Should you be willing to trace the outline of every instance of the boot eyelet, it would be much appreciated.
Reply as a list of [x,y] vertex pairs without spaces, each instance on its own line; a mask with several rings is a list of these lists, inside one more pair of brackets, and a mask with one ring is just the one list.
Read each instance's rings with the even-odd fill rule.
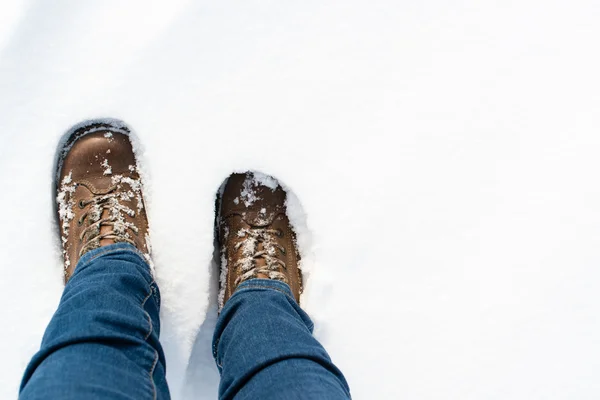
[[282,230],[278,228],[277,231],[277,236],[281,238],[285,235],[284,234],[283,230]]
[[282,247],[281,251],[283,255],[286,255],[287,253],[284,247],[283,249]]
[[80,200],[78,204],[80,209],[83,209],[85,206],[84,201],[82,200]]

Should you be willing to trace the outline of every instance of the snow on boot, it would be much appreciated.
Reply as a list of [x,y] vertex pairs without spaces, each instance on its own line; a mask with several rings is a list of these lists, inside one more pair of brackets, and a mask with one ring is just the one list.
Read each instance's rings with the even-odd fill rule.
[[299,255],[297,250],[295,233],[290,224],[286,210],[286,193],[274,178],[257,172],[248,172],[244,174],[234,174],[229,177],[219,194],[216,223],[217,237],[221,258],[219,311],[231,296],[239,284],[250,279],[258,278],[279,280],[288,283],[298,303],[302,288],[302,279],[299,267]]
[[138,167],[129,137],[128,128],[104,123],[93,123],[77,129],[70,135],[59,154],[59,158],[56,185],[56,198],[64,261],[64,273],[65,283],[71,277],[81,256],[90,250],[118,242],[130,243],[143,253],[150,263],[150,249],[148,233],[148,222],[143,197],[142,185],[138,171]]

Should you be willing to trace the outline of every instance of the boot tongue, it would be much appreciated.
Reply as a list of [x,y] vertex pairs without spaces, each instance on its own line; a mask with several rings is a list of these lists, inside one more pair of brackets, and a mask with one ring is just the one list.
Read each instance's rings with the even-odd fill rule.
[[[100,246],[106,246],[115,243],[114,239],[109,239],[105,238],[100,240]],[[102,225],[100,229],[100,234],[106,234],[110,232],[110,231],[114,228],[108,225]],[[105,209],[102,213],[101,218],[101,219],[108,218],[110,210]]]
[[[111,177],[104,177],[95,179],[93,185],[90,181],[86,181],[80,182],[88,191],[91,195],[99,195],[107,193],[108,189],[112,187],[112,182]],[[99,232],[101,235],[106,234],[112,231],[113,227],[109,225],[103,224],[100,228]],[[100,246],[105,246],[116,243],[114,239],[102,238],[99,243]],[[110,209],[103,209],[99,219],[105,219],[109,218],[110,214]]]
[[[255,264],[257,268],[257,269],[261,269],[267,266],[266,259],[263,257],[261,257],[254,260]],[[263,243],[261,241],[257,246],[257,252],[264,251],[265,247]],[[269,277],[261,273],[258,273],[257,276],[259,278],[267,278]]]

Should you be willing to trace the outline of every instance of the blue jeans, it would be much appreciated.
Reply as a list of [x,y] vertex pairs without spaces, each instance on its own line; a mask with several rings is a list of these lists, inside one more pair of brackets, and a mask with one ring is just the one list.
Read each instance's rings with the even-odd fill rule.
[[[32,359],[26,370],[21,384],[20,399],[169,399],[170,395],[165,375],[165,358],[159,339],[160,325],[159,318],[160,296],[158,288],[142,255],[129,244],[119,243],[90,251],[81,258],[73,275],[65,287],[58,309],[46,329],[40,350]],[[341,372],[334,366],[326,352],[312,335],[312,322],[296,303],[288,286],[281,282],[258,279],[243,283],[229,300],[219,316],[213,340],[213,352],[221,377],[219,399],[350,399],[348,386]]]

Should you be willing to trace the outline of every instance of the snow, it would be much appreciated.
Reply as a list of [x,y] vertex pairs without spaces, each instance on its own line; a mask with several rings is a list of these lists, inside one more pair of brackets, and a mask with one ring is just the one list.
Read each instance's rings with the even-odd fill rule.
[[299,237],[306,283],[302,303],[315,322],[315,333],[347,377],[355,399],[594,399],[600,397],[600,298],[597,293],[600,286],[600,113],[600,54],[598,50],[600,7],[595,1],[420,1],[365,0],[284,2],[275,0],[46,2],[12,0],[0,3],[0,202],[1,300],[0,399],[14,399],[22,372],[38,345],[62,291],[62,261],[52,193],[55,155],[59,141],[72,125],[91,118],[111,117],[123,120],[133,129],[147,195],[154,265],[163,300],[161,339],[166,350],[168,377],[174,399],[215,399],[218,377],[209,346],[216,318],[218,277],[213,255],[214,199],[221,182],[233,171],[260,170],[281,180],[299,205],[291,219],[304,222],[307,234]]
[[[76,184],[72,184],[72,170],[62,179],[55,201],[57,206],[58,218],[61,225],[62,231],[60,240],[62,244],[66,244],[68,240],[69,230],[69,223],[75,216],[73,211],[74,201],[70,196],[74,194],[76,190]],[[64,259],[64,267],[66,271],[71,264],[67,250],[68,249],[62,248],[62,252]]]
[[101,164],[104,168],[103,175],[112,175],[112,168],[109,164],[107,159],[104,159]]
[[260,200],[255,191],[256,183],[253,179],[246,178],[243,183],[243,187],[241,193],[240,191],[240,196],[242,201],[246,207],[250,207],[258,200]]
[[[273,191],[277,188],[278,184],[277,179],[258,171],[252,171],[252,175],[247,175],[243,183],[242,190],[240,194],[241,199],[246,207],[251,207],[260,198],[257,194],[255,189],[259,186],[267,187]],[[240,202],[237,196],[233,201],[236,205]],[[264,208],[259,211],[262,213],[267,212]]]
[[258,171],[253,171],[253,186],[255,187],[258,185],[265,186],[269,188],[273,191],[277,188],[278,184],[277,180],[271,176],[260,172]]

